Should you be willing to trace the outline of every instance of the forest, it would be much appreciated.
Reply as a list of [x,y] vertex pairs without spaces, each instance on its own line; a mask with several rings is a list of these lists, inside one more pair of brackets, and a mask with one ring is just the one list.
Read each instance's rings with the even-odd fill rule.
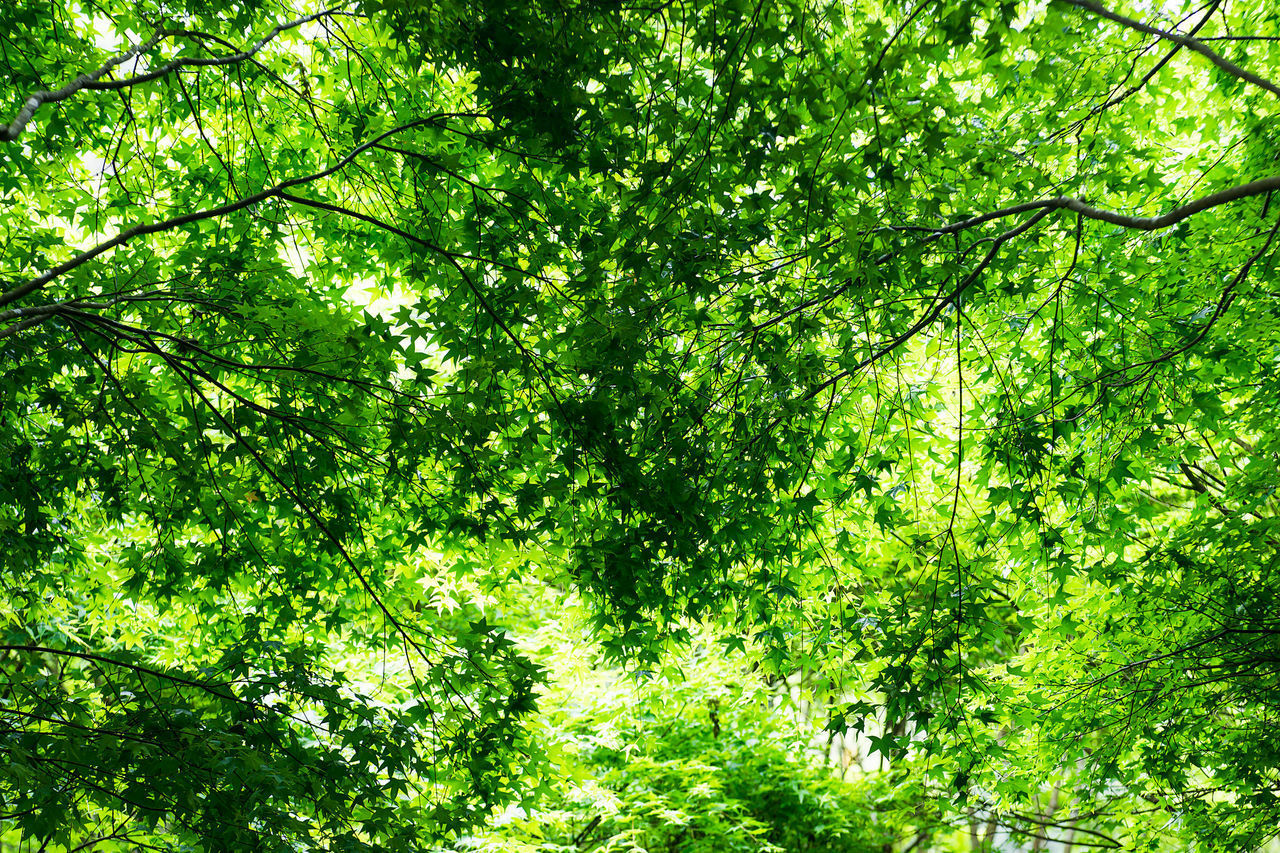
[[6,0],[0,17],[0,852],[389,853],[1240,853],[1280,850],[1280,199],[1280,5],[1260,0],[500,0]]

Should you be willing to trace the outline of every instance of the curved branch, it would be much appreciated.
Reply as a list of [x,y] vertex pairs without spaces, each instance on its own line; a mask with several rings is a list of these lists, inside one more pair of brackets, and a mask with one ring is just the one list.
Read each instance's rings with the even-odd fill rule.
[[0,140],[13,141],[18,137],[40,106],[64,100],[97,81],[115,68],[153,47],[170,33],[161,30],[145,43],[136,46],[114,57],[94,72],[82,74],[70,83],[57,90],[35,92],[30,95],[15,117],[9,124],[0,126]]
[[[1100,831],[1079,826],[1077,822],[1066,824],[1055,821],[1048,817],[1028,815],[1010,811],[1009,816],[1032,825],[1048,828],[1069,830],[1083,833],[1103,839],[1104,843],[1099,844],[1073,840],[1075,845],[1118,849],[1123,846],[1118,840]],[[1049,841],[1055,841],[1055,839],[1033,834],[1006,822],[1001,822],[1004,827],[1014,832]]]
[[988,222],[1041,209],[1067,209],[1085,218],[1106,222],[1133,230],[1154,231],[1170,227],[1193,215],[1223,204],[1280,190],[1280,174],[1230,187],[1189,202],[1158,216],[1150,217],[1134,216],[1091,206],[1079,198],[1061,197],[1021,203],[1002,208],[937,228],[918,226],[891,226],[894,231],[922,231],[938,236],[955,234]]
[[1231,187],[1202,197],[1180,206],[1162,215],[1153,217],[1137,217],[1093,207],[1078,199],[1070,198],[1053,199],[1057,207],[1063,207],[1085,217],[1136,230],[1153,231],[1170,227],[1191,216],[1212,208],[1239,200],[1272,192],[1280,188],[1280,174]]
[[177,674],[116,659],[95,653],[28,644],[0,644],[0,651],[11,651],[32,654],[46,654],[76,659],[123,668],[139,674],[153,677],[199,690],[213,695],[218,698],[254,707],[259,707],[258,703],[234,695],[226,683],[199,681]]
[[[1091,118],[1121,103],[1144,88],[1186,45],[1179,43],[1167,52],[1142,78],[1139,82],[1128,87],[1124,91],[1114,95],[1102,104],[1094,106],[1086,116],[1073,122],[1062,135],[1078,129]],[[1193,38],[1208,22],[1224,0],[1213,0],[1204,15],[1192,28],[1187,35]]]
[[283,32],[333,14],[352,1],[345,1],[319,12],[277,25],[250,47],[238,53],[220,57],[207,58],[191,57],[177,59],[155,69],[121,80],[102,81],[102,77],[125,62],[149,50],[165,37],[184,34],[184,31],[159,30],[148,41],[114,57],[94,72],[83,74],[59,89],[35,92],[28,97],[22,108],[8,125],[0,126],[0,140],[12,141],[17,139],[37,110],[43,105],[68,99],[83,90],[100,91],[115,91],[158,79],[186,67],[223,66],[237,64],[253,57]]
[[449,114],[441,113],[393,128],[356,147],[332,166],[309,175],[293,178],[249,196],[212,208],[192,212],[158,222],[136,225],[56,266],[33,279],[0,295],[0,308],[42,288],[53,280],[134,238],[171,230],[192,223],[227,215],[272,198],[282,197],[288,190],[332,175],[349,165],[354,159],[386,138],[410,129],[434,123]]
[[1188,351],[1201,342],[1234,301],[1237,287],[1245,281],[1252,268],[1269,250],[1280,230],[1280,220],[1276,221],[1262,245],[1242,266],[1224,288],[1212,314],[1203,325],[1195,336],[1181,346],[1150,359],[1110,370],[1079,387],[1083,388],[1096,383],[1106,383],[1111,377],[1126,373],[1137,368],[1144,368],[1143,372],[1132,378],[1119,383],[1116,387],[1122,387],[1139,382],[1157,365],[1170,360]]
[[1042,205],[1039,211],[1020,224],[993,238],[988,252],[950,293],[934,300],[929,310],[905,331],[883,343],[874,351],[852,367],[842,370],[808,391],[802,398],[807,400],[892,353],[922,330],[936,321],[948,305],[955,303],[992,263],[1003,245],[1031,229],[1048,215],[1052,209]]
[[1134,30],[1170,41],[1202,55],[1228,74],[1265,90],[1280,97],[1280,86],[1230,61],[1194,37],[1160,29],[1137,20],[1108,10],[1095,0],[1062,0],[1062,2],[1087,10],[1095,14]]
[[122,302],[137,301],[135,296],[121,295],[97,302],[78,297],[48,304],[0,310],[0,325],[17,318],[19,322],[7,326],[0,326],[0,341],[16,334],[66,310],[77,309],[104,310]]

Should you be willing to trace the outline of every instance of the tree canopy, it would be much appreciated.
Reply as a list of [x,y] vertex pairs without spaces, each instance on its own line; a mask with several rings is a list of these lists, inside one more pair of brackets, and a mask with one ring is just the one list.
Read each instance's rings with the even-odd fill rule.
[[[494,843],[559,850],[629,842],[649,849],[1257,849],[1280,827],[1280,10],[1263,0],[1139,4],[1118,0],[347,0],[324,8],[288,0],[12,1],[0,6],[0,844],[21,839],[34,849],[420,850],[485,842],[484,826],[523,802],[522,823]],[[580,604],[601,659],[643,681],[695,647],[738,668],[688,702],[692,718],[656,696],[629,699],[628,749],[581,734],[609,716],[597,708],[549,736],[541,706],[568,650],[528,640]],[[864,744],[859,782],[826,777],[800,759],[771,712],[783,699],[831,743]],[[553,782],[571,767],[612,791],[613,813]]]

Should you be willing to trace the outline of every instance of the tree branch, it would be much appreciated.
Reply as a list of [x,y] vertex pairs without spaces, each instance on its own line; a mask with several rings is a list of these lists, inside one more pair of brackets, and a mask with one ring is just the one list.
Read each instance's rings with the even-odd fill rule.
[[[1086,116],[1072,123],[1067,130],[1062,132],[1062,136],[1079,129],[1091,118],[1121,103],[1145,87],[1185,46],[1179,42],[1163,56],[1142,78],[1139,82],[1128,87],[1122,92],[1111,97],[1105,102],[1092,108]],[[1222,0],[1213,0],[1206,12],[1190,31],[1188,37],[1194,37],[1208,22],[1221,4]]]
[[18,137],[39,107],[47,103],[53,103],[64,100],[97,81],[115,68],[155,46],[161,40],[170,33],[162,30],[154,34],[148,41],[118,55],[111,59],[94,72],[80,75],[76,79],[57,90],[35,92],[30,95],[15,117],[9,124],[0,126],[0,140],[13,141]]
[[237,64],[253,57],[281,33],[333,14],[351,1],[345,1],[322,11],[278,25],[244,51],[226,56],[209,58],[191,57],[177,59],[155,69],[121,80],[102,81],[103,77],[115,68],[149,50],[167,36],[184,35],[184,31],[162,29],[156,32],[148,41],[114,57],[94,72],[83,74],[59,89],[32,93],[9,125],[0,126],[0,140],[12,141],[17,139],[37,110],[43,105],[68,99],[83,90],[100,91],[120,90],[158,79],[185,67],[205,67]]
[[210,681],[199,681],[176,674],[112,658],[94,653],[27,644],[0,644],[0,651],[11,651],[32,654],[46,654],[110,665],[196,689],[213,695],[218,698],[254,707],[259,707],[258,703],[234,695],[227,684]]
[[1148,231],[1161,230],[1172,226],[1191,216],[1211,208],[1246,198],[1280,190],[1280,174],[1230,187],[1197,199],[1155,217],[1140,217],[1094,207],[1080,199],[1062,196],[1012,205],[937,228],[918,226],[890,226],[891,230],[908,231],[922,231],[939,236],[955,234],[992,221],[1037,210],[1067,209],[1085,218],[1105,222],[1129,229]]
[[891,353],[922,330],[937,320],[946,306],[955,302],[971,286],[993,261],[1004,244],[1029,230],[1046,217],[1051,210],[1042,209],[1022,223],[995,237],[987,253],[969,273],[949,294],[933,303],[930,309],[904,332],[881,344],[876,350],[852,367],[841,371],[804,394],[803,399],[811,399],[819,393],[874,363]]
[[1231,62],[1194,37],[1160,29],[1137,20],[1108,10],[1095,0],[1063,0],[1061,1],[1083,9],[1129,28],[1173,42],[1202,55],[1219,68],[1232,76],[1250,83],[1280,97],[1280,86]]
[[0,308],[42,288],[55,279],[93,259],[138,237],[166,231],[188,224],[227,215],[275,197],[283,197],[289,189],[322,179],[343,169],[362,153],[368,150],[384,139],[407,130],[434,123],[447,115],[441,113],[393,128],[358,146],[332,166],[312,174],[287,180],[267,189],[217,207],[192,212],[158,222],[134,226],[54,267],[33,279],[0,295]]

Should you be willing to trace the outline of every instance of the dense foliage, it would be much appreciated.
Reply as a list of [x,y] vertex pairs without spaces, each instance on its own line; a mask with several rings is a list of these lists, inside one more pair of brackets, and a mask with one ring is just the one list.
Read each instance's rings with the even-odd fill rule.
[[[0,837],[48,849],[405,849],[488,841],[480,825],[504,815],[508,843],[691,849],[838,849],[1073,845],[1255,850],[1280,826],[1278,539],[1280,294],[1277,290],[1280,11],[1262,0],[1104,6],[1094,1],[538,0],[529,3],[377,0],[311,8],[285,0],[141,0],[133,5],[15,0],[0,6],[0,203],[0,585]],[[734,714],[636,709],[614,745],[585,748],[600,712],[547,717],[558,654],[526,641],[533,628],[571,632],[568,613],[528,612],[526,590],[582,599],[605,659],[643,675],[712,635],[736,667]],[[825,776],[805,747],[822,739],[847,746],[848,782]],[[563,775],[588,776],[626,807],[586,810]],[[770,792],[820,803],[788,822]]]
[[779,707],[779,692],[744,676],[741,656],[721,654],[714,644],[700,641],[671,656],[661,670],[627,674],[600,662],[598,653],[577,635],[579,606],[550,592],[525,589],[527,596],[540,602],[539,613],[521,613],[521,625],[539,627],[520,640],[549,661],[552,682],[535,725],[559,769],[544,795],[525,807],[513,807],[498,815],[492,826],[457,840],[449,850],[461,853],[582,850],[787,851],[878,853],[903,829],[894,816],[910,795],[894,794],[889,781],[878,773],[843,782],[820,757],[828,743]]

